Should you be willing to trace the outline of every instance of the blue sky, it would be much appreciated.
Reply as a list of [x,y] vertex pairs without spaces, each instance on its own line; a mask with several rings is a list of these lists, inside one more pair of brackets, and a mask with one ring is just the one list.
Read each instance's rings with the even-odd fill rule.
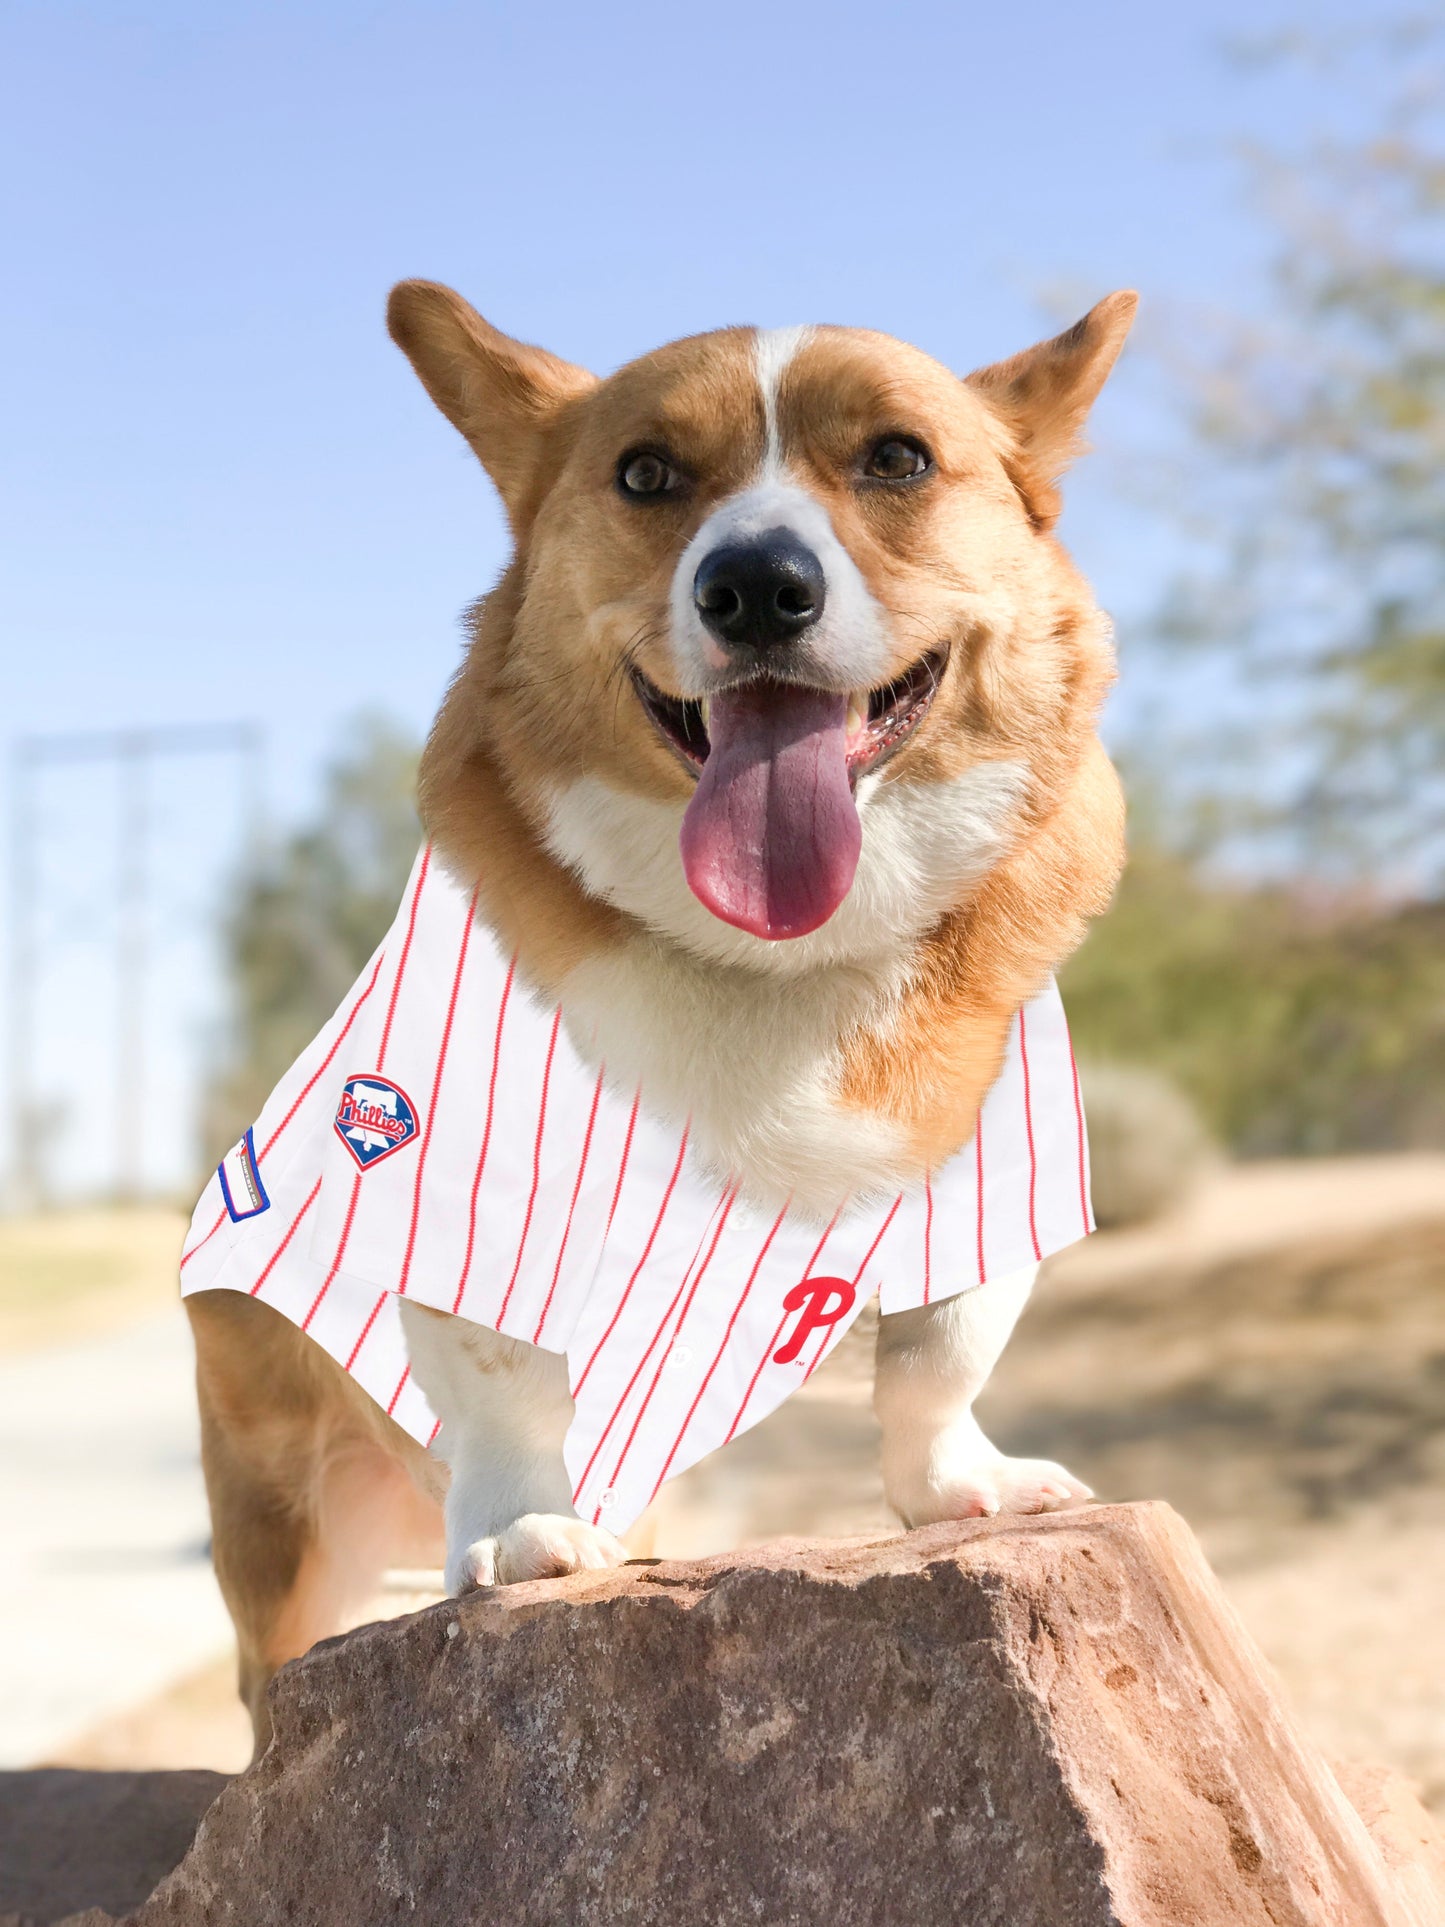
[[[1227,38],[1296,16],[1246,0],[1007,7],[964,4],[531,5],[10,4],[0,10],[0,161],[7,300],[0,318],[0,615],[8,733],[256,717],[267,725],[270,806],[283,819],[303,806],[341,719],[369,705],[423,728],[458,657],[457,610],[497,574],[503,530],[483,476],[385,337],[381,311],[389,283],[414,272],[453,282],[501,326],[602,371],[676,334],[729,322],[843,321],[902,333],[961,370],[1012,351],[1065,317],[1050,305],[1066,290],[1082,305],[1120,284],[1142,290],[1145,331],[1194,304],[1247,314],[1262,302],[1263,233],[1246,212],[1230,148],[1241,135],[1298,141],[1322,111],[1307,72],[1242,72],[1219,54]],[[182,1168],[194,1066],[216,1009],[204,914],[238,833],[234,778],[220,767],[168,773],[159,796],[154,1173]],[[53,784],[45,802],[50,1031],[57,1090],[105,1057],[111,802],[99,775]],[[1124,630],[1137,620],[1158,593],[1173,554],[1168,528],[1119,487],[1123,456],[1166,428],[1146,354],[1126,359],[1093,425],[1099,455],[1076,476],[1064,529]],[[76,1174],[104,1168],[105,1136],[79,1119],[67,1157]],[[1364,9],[1333,5],[1312,16],[1363,21]]]

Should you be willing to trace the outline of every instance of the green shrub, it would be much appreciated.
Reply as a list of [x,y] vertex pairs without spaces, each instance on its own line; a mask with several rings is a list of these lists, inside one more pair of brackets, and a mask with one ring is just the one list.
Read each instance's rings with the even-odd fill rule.
[[1136,1065],[1103,1064],[1086,1061],[1079,1068],[1088,1122],[1092,1197],[1096,1219],[1101,1229],[1143,1223],[1184,1202],[1218,1160],[1218,1152],[1192,1102],[1177,1085],[1159,1071]]
[[1210,881],[1179,857],[1145,846],[1134,853],[1115,908],[1100,922],[1062,977],[1065,998],[1079,1053],[1101,1062],[1142,1064],[1161,1071],[1192,1099],[1210,1132],[1238,1155],[1251,1156],[1445,1146],[1445,905],[1427,903],[1389,909],[1320,901],[1281,888],[1251,889]]

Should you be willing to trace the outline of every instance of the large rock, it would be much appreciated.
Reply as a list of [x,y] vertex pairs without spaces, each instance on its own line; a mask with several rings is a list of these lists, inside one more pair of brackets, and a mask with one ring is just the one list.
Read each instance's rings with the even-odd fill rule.
[[747,1554],[498,1589],[328,1642],[282,1675],[274,1691],[275,1741],[263,1760],[216,1800],[187,1859],[136,1917],[142,1927],[242,1927],[477,1923],[891,1923],[1029,1927],[1441,1927],[1445,1901],[1412,1859],[1389,1865],[1322,1758],[1302,1740],[1185,1528],[1165,1506],[1146,1505],[937,1528],[877,1543],[790,1542]]
[[212,1772],[95,1772],[43,1769],[0,1773],[0,1927],[14,1917],[46,1927],[84,1909],[101,1908],[115,1915],[138,1906],[176,1865],[192,1841],[199,1818],[227,1781]]
[[1365,1825],[1400,1888],[1422,1920],[1445,1923],[1445,1836],[1403,1775],[1382,1765],[1348,1762],[1335,1764],[1336,1778]]

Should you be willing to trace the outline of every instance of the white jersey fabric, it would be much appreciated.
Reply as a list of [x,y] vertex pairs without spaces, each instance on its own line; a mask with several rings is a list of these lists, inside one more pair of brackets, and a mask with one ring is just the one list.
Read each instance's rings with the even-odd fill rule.
[[1052,984],[1014,1019],[1003,1068],[983,1107],[975,1139],[913,1192],[841,1212],[826,1227],[788,1211],[757,1210],[693,1162],[686,1129],[649,1113],[645,1092],[616,1088],[571,1046],[560,1010],[528,991],[465,892],[423,848],[393,926],[336,1015],[280,1082],[253,1128],[223,1161],[198,1205],[181,1263],[182,1291],[241,1290],[278,1309],[318,1342],[416,1439],[431,1446],[439,1424],[411,1373],[397,1300],[404,1295],[568,1356],[576,1409],[565,1447],[579,1516],[620,1531],[641,1513],[667,1479],[766,1415],[815,1370],[876,1290],[884,1314],[922,1305],[1024,1267],[1091,1231],[1086,1136],[1076,1068],[1058,992]]

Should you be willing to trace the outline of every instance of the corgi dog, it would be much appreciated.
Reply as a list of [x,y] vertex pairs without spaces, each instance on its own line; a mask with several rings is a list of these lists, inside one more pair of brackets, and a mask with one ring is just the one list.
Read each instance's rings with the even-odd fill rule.
[[[1016,1020],[1109,902],[1123,861],[1122,795],[1095,728],[1114,671],[1109,626],[1055,534],[1059,481],[1132,323],[1135,295],[1111,294],[1065,333],[963,379],[904,342],[851,327],[732,328],[671,343],[603,379],[499,332],[447,287],[411,280],[392,291],[388,325],[434,402],[475,451],[506,506],[514,553],[497,586],[470,611],[470,647],[428,739],[419,800],[431,852],[529,986],[552,1001],[581,1059],[685,1125],[692,1154],[754,1209],[789,1208],[822,1225],[849,1200],[904,1196],[969,1146]],[[400,1307],[415,1379],[439,1417],[444,1464],[409,1436],[320,1346],[252,1294],[206,1289],[190,1295],[218,1576],[239,1631],[243,1691],[263,1743],[266,1681],[277,1666],[343,1625],[388,1563],[428,1560],[445,1506],[447,1583],[455,1590],[615,1563],[626,1554],[606,1525],[577,1515],[561,1455],[574,1403],[562,1354],[416,1301]],[[999,1454],[971,1413],[1033,1283],[1034,1265],[880,1319],[875,1393],[888,1498],[905,1524],[1080,1504],[1090,1492],[1061,1466]],[[421,1106],[384,1077],[362,1084],[377,1151],[405,1150]]]

